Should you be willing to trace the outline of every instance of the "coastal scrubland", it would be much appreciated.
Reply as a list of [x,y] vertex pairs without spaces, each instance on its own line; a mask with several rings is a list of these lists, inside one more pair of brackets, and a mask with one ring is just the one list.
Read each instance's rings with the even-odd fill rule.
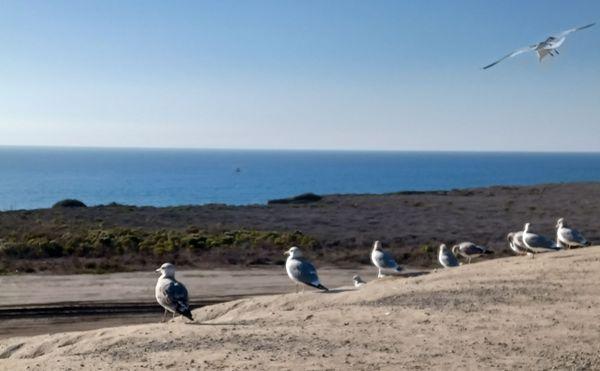
[[556,219],[563,216],[592,242],[600,240],[600,229],[594,218],[600,208],[600,183],[574,183],[511,187],[505,186],[432,192],[402,192],[378,195],[329,195],[309,198],[306,202],[280,202],[263,205],[234,206],[215,204],[193,206],[155,207],[112,204],[88,207],[71,202],[46,209],[6,211],[0,213],[0,273],[99,273],[148,269],[168,260],[183,268],[193,268],[284,264],[283,250],[292,245],[300,246],[309,256],[320,264],[344,267],[369,263],[369,252],[373,241],[377,239],[403,264],[421,267],[437,266],[436,256],[437,246],[442,242],[449,244],[462,241],[471,241],[489,246],[495,251],[494,258],[509,255],[505,238],[507,232],[520,230],[525,222],[531,222],[533,231],[553,237]]

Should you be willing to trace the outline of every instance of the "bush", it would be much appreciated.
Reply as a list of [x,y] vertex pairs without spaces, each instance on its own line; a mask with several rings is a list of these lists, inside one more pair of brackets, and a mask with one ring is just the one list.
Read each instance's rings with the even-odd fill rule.
[[83,202],[75,199],[65,199],[56,203],[51,207],[54,208],[75,208],[84,207],[82,208],[88,207]]

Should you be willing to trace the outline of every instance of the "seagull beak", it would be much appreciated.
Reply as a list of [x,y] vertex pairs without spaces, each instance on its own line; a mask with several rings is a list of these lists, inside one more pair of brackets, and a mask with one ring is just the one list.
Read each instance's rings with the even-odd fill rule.
[[161,271],[161,268],[158,268],[154,271],[159,272]]
[[284,255],[288,255],[291,253],[288,251],[286,251],[282,254]]

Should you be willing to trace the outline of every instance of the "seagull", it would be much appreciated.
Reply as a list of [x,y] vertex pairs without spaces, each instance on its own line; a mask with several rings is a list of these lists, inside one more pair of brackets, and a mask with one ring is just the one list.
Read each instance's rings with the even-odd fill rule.
[[286,261],[286,271],[291,280],[296,283],[296,291],[297,293],[298,283],[302,283],[309,286],[325,291],[330,291],[326,287],[321,284],[318,277],[316,269],[309,261],[302,257],[302,253],[298,247],[294,246],[284,253],[284,255],[289,255]]
[[381,272],[383,271],[388,271],[396,273],[400,272],[402,269],[390,255],[382,249],[382,245],[380,241],[375,241],[373,245],[373,249],[371,255],[371,259],[373,264],[379,269],[378,278],[382,278],[386,275]]
[[155,288],[155,295],[158,302],[165,310],[163,318],[163,323],[166,319],[167,311],[172,312],[174,317],[176,313],[184,316],[190,320],[193,320],[193,318],[188,305],[188,294],[187,290],[183,284],[175,280],[175,266],[170,263],[163,263],[156,271],[161,273]]
[[557,244],[561,247],[570,249],[572,247],[578,247],[589,246],[590,244],[580,232],[574,229],[568,227],[565,222],[564,218],[559,218],[556,225],[557,231]]
[[445,244],[441,244],[439,248],[439,252],[438,259],[441,265],[446,268],[456,267],[460,265],[455,255],[449,250]]
[[539,253],[557,251],[561,248],[553,241],[541,235],[536,234],[529,231],[530,223],[526,223],[524,227],[522,239],[527,250],[531,253]]
[[508,54],[496,61],[482,68],[487,69],[497,64],[506,59],[511,58],[526,52],[534,51],[537,53],[540,63],[547,55],[554,56],[560,54],[557,49],[564,43],[566,36],[577,31],[589,28],[595,25],[595,22],[584,26],[575,28],[564,31],[554,36],[550,36],[544,41],[518,49]]
[[461,256],[467,259],[469,264],[470,264],[472,258],[475,258],[485,254],[493,254],[493,251],[487,249],[487,247],[477,245],[471,242],[463,242],[453,246],[452,249],[452,253],[456,256]]
[[528,252],[527,248],[524,244],[523,239],[523,234],[522,230],[517,232],[512,232],[508,233],[507,238],[507,240],[512,251],[519,255],[524,255]]
[[354,275],[353,278],[354,286],[358,288],[359,287],[363,286],[367,283],[358,275]]

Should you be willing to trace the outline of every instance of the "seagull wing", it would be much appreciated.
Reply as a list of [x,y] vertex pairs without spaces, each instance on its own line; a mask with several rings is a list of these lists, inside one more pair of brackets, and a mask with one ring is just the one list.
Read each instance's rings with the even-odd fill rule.
[[319,287],[320,283],[316,270],[313,264],[306,260],[302,258],[298,258],[292,260],[289,267],[291,273],[298,281],[314,287]]
[[538,45],[539,44],[536,44],[518,49],[508,54],[496,61],[484,67],[483,68],[483,69],[487,69],[497,64],[506,59],[511,58],[520,54],[531,51],[535,50]]
[[390,269],[394,269],[398,266],[396,262],[387,252],[383,251],[375,250],[372,254],[372,259],[375,264],[378,268]]
[[587,241],[583,235],[578,231],[574,229],[568,228],[563,228],[559,229],[559,235],[561,239],[565,242],[572,244],[587,244]]
[[594,23],[589,24],[581,27],[575,28],[570,29],[562,32],[554,37],[558,38],[561,38],[566,36],[574,32],[589,28],[595,25],[595,21]]

